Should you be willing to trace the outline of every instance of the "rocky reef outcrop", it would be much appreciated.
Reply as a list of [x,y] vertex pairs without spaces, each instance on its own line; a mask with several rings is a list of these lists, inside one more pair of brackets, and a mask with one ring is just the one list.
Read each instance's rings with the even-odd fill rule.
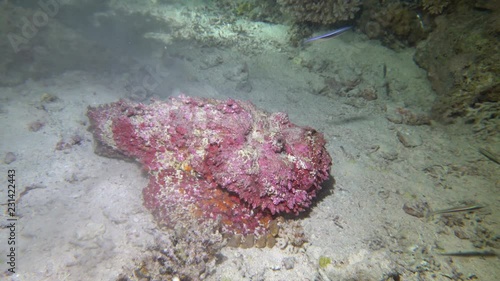
[[471,123],[476,134],[483,139],[498,139],[500,135],[500,71],[500,36],[500,1],[466,1],[449,7],[454,12],[440,16],[435,19],[436,27],[427,40],[418,45],[415,56],[415,61],[428,71],[428,77],[438,97],[432,109],[434,119],[444,122],[453,122],[457,117],[464,118],[466,122]]

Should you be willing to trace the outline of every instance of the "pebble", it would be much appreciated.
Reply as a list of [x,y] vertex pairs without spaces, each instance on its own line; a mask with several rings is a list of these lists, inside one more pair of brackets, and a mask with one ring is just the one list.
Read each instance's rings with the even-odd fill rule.
[[294,268],[295,260],[295,258],[293,257],[285,257],[284,259],[283,257],[282,263],[284,267],[288,270],[290,270]]
[[389,161],[393,161],[397,159],[399,155],[396,149],[396,147],[392,146],[385,146],[379,149],[379,156],[384,159]]
[[28,126],[29,131],[33,132],[37,132],[38,131],[45,125],[44,122],[37,120],[38,121],[31,122]]
[[238,234],[236,234],[229,237],[228,238],[227,242],[227,246],[231,247],[235,247],[235,248],[240,246],[242,238],[242,235]]
[[416,133],[410,130],[405,129],[401,129],[397,131],[397,136],[400,142],[406,147],[416,147],[422,145],[423,142],[420,136]]
[[15,161],[16,161],[17,157],[16,156],[13,152],[7,152],[5,155],[4,159],[4,163],[7,164],[9,164]]
[[254,245],[255,240],[255,236],[253,234],[249,234],[245,236],[244,236],[241,242],[240,247],[244,249],[252,248]]
[[409,202],[404,203],[403,208],[404,212],[409,215],[419,218],[423,218],[429,211],[429,207],[427,203],[422,201],[415,201],[417,202],[413,202],[409,203]]

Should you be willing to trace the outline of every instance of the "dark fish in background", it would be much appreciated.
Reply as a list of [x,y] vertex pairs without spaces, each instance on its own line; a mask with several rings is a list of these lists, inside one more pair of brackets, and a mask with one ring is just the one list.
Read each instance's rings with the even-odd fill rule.
[[351,26],[346,26],[348,27],[343,27],[329,32],[325,34],[310,38],[304,41],[303,43],[308,43],[316,40],[323,39],[327,39],[335,37],[351,29],[353,27]]
[[462,257],[496,257],[499,255],[494,251],[466,251],[464,252],[460,251],[458,252],[448,252],[438,253],[438,254],[443,256]]
[[500,164],[500,158],[492,152],[484,148],[479,148],[479,152],[492,161],[498,164]]

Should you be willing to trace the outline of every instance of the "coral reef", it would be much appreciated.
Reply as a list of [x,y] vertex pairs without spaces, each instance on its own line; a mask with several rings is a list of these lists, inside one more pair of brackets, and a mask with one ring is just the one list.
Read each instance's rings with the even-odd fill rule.
[[247,18],[256,21],[279,23],[284,22],[283,15],[279,9],[279,5],[276,5],[275,1],[261,0],[218,0],[213,3],[217,8],[219,15],[220,13],[224,14],[224,17],[233,17],[237,16],[238,19]]
[[326,25],[335,23],[339,21],[343,21],[353,19],[355,15],[360,9],[362,1],[356,0],[310,0],[306,1],[300,0],[277,0],[277,4],[281,5],[281,10],[284,14],[289,16],[294,23],[309,23],[322,24]]
[[500,12],[499,6],[482,6],[480,10],[475,10],[472,5],[465,2],[462,7],[456,7],[452,13],[443,15],[436,19],[436,29],[423,44],[418,45],[414,60],[422,67],[428,71],[428,76],[434,89],[439,96],[432,110],[434,119],[445,122],[453,122],[456,117],[463,117],[475,125],[474,130],[483,139],[492,139],[500,137],[498,132],[500,113],[497,105],[500,101],[500,68],[498,62],[500,58],[498,30],[499,31],[498,19]]
[[[481,137],[481,138],[486,139],[498,137],[500,130],[500,102],[484,102],[473,106],[466,109],[467,111],[465,117],[466,122],[472,124],[472,128],[473,132]],[[500,89],[497,89],[496,92],[499,93]]]
[[145,205],[154,214],[158,221],[168,226],[175,226],[177,221],[209,220],[220,223],[223,233],[252,234],[260,235],[265,233],[273,217],[280,213],[297,213],[308,208],[324,180],[328,179],[331,159],[324,146],[326,141],[320,133],[311,128],[298,127],[290,122],[286,114],[282,113],[269,114],[256,108],[249,102],[195,98],[181,96],[168,102],[154,101],[149,105],[123,101],[97,107],[89,107],[88,113],[98,150],[108,156],[122,156],[134,158],[143,164],[150,177],[149,185],[143,190]]
[[381,5],[380,1],[376,0],[368,0],[363,3],[363,10],[358,22],[361,30],[371,39],[380,39],[383,44],[395,49],[401,48],[407,46],[412,46],[424,39],[425,39],[431,28],[428,15],[420,15],[419,10],[412,6],[408,5],[395,0],[386,1]]
[[450,4],[450,0],[422,0],[422,7],[431,14],[441,14],[446,7]]

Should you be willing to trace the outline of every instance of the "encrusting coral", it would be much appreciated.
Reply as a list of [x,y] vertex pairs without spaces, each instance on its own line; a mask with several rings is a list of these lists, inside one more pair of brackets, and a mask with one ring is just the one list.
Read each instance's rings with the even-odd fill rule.
[[296,213],[308,209],[322,182],[329,178],[331,159],[325,148],[325,141],[322,134],[313,129],[292,124],[285,113],[269,113],[259,110],[249,102],[230,100],[220,100],[180,96],[167,102],[155,101],[148,105],[123,100],[111,104],[89,108],[88,115],[99,151],[109,156],[119,154],[136,159],[143,164],[150,177],[149,185],[143,190],[145,206],[152,211],[158,221],[172,227],[179,221],[197,219],[202,221],[209,220],[220,222],[222,231],[227,233],[264,235],[270,221],[279,213]]

